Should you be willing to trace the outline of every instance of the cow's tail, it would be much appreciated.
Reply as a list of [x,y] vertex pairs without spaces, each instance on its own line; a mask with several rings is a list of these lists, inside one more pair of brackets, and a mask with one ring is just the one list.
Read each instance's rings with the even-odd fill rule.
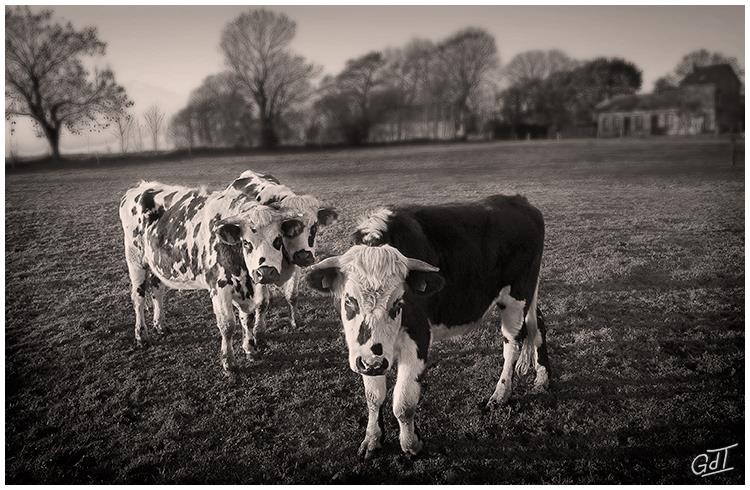
[[526,318],[527,334],[523,342],[520,354],[517,362],[515,366],[515,370],[518,375],[524,375],[534,371],[538,362],[538,357],[537,349],[543,344],[542,333],[545,327],[541,311],[537,305],[539,281],[537,279],[537,283],[532,301],[527,312]]

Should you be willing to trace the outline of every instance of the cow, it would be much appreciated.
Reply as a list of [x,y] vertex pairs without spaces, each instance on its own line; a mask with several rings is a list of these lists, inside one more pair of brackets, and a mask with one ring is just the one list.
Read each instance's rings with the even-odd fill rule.
[[354,245],[342,255],[325,259],[309,269],[306,280],[312,288],[332,295],[341,317],[348,349],[348,363],[351,370],[362,375],[368,410],[368,422],[365,437],[358,454],[368,459],[381,444],[383,435],[382,407],[386,394],[386,372],[397,362],[399,367],[393,396],[393,412],[400,426],[400,446],[405,455],[415,455],[424,447],[415,427],[415,414],[421,390],[420,383],[432,341],[473,330],[496,307],[499,311],[504,361],[499,381],[486,406],[490,409],[508,402],[514,369],[520,374],[535,370],[534,390],[543,391],[548,386],[549,372],[544,323],[536,306],[544,237],[544,221],[541,213],[522,196],[494,195],[476,202],[426,206],[410,205],[377,209],[365,216],[353,233]]
[[[315,241],[317,232],[320,226],[326,226],[336,222],[338,215],[334,209],[329,207],[322,207],[318,199],[311,195],[298,195],[271,175],[257,173],[251,170],[246,170],[226,188],[239,190],[264,205],[277,205],[289,215],[289,219],[282,223],[283,257],[280,279],[274,283],[283,289],[284,295],[290,310],[290,323],[293,328],[297,328],[297,304],[300,269],[311,265],[315,262]],[[257,293],[267,302],[271,299],[268,287],[257,288]]]
[[225,374],[230,377],[236,366],[231,340],[235,324],[233,305],[238,310],[243,330],[243,349],[250,358],[259,342],[258,337],[263,328],[262,321],[256,314],[255,325],[251,333],[248,323],[254,309],[267,310],[267,302],[254,296],[255,285],[278,281],[282,265],[282,223],[289,217],[276,206],[264,206],[236,189],[210,192],[203,188],[191,188],[154,182],[142,182],[126,192],[120,202],[119,213],[124,233],[125,255],[131,283],[131,294],[135,311],[135,338],[137,346],[146,347],[149,341],[144,318],[145,298],[149,290],[153,301],[153,323],[155,331],[160,334],[166,333],[163,317],[165,288],[209,291],[221,338],[221,362]]

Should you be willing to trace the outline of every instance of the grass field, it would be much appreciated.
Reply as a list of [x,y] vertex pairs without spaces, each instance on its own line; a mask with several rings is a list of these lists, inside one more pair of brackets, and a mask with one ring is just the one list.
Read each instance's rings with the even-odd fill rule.
[[[744,474],[744,168],[730,169],[728,143],[712,140],[658,139],[648,140],[443,145],[190,160],[83,170],[70,169],[6,175],[6,482],[234,482],[445,482],[541,483],[640,482],[742,483]],[[353,223],[364,210],[381,204],[475,199],[493,193],[523,193],[543,211],[548,226],[539,302],[548,322],[553,381],[548,394],[532,396],[521,382],[507,408],[487,414],[478,403],[490,395],[499,376],[503,351],[497,317],[490,318],[483,330],[433,346],[418,416],[427,451],[413,462],[399,456],[398,425],[387,406],[385,449],[366,464],[355,457],[367,420],[361,379],[348,369],[341,325],[329,299],[302,287],[300,328],[290,329],[284,300],[277,300],[269,316],[268,351],[261,361],[242,364],[238,384],[227,386],[218,359],[220,340],[206,292],[169,292],[166,317],[174,333],[146,351],[134,349],[132,308],[117,210],[120,194],[141,179],[221,188],[247,168],[271,173],[296,190],[311,192],[340,209],[341,221],[320,233],[319,255],[344,252]],[[735,470],[703,479],[692,474],[691,462],[698,453],[739,442],[729,457]]]

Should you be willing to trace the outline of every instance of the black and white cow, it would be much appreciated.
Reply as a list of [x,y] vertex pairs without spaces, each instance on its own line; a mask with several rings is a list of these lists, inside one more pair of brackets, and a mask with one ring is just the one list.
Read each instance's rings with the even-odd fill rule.
[[128,190],[122,198],[119,211],[124,233],[125,254],[131,282],[131,294],[136,314],[135,337],[138,346],[146,345],[148,339],[144,316],[145,296],[150,289],[153,302],[154,328],[159,333],[164,333],[163,312],[165,287],[177,289],[204,289],[210,292],[214,311],[222,338],[221,361],[226,374],[231,376],[235,363],[231,340],[235,324],[233,305],[238,310],[243,329],[243,348],[249,357],[257,345],[263,319],[257,316],[252,333],[247,322],[254,309],[267,310],[267,303],[253,295],[256,285],[279,281],[282,264],[282,224],[288,215],[275,207],[262,205],[235,188],[213,193],[202,189],[161,184],[157,182],[144,182]]
[[523,197],[495,195],[477,202],[436,206],[412,206],[377,209],[361,221],[354,234],[355,245],[342,255],[326,259],[311,268],[306,280],[315,289],[332,294],[339,308],[349,352],[349,367],[363,376],[369,416],[365,438],[360,447],[360,455],[367,457],[380,446],[383,430],[381,409],[386,393],[386,371],[397,362],[398,370],[392,409],[399,423],[401,449],[408,454],[417,454],[422,447],[414,421],[420,390],[420,377],[424,371],[431,342],[446,336],[465,332],[479,325],[493,307],[498,307],[504,344],[504,362],[500,379],[488,403],[489,407],[507,402],[510,396],[513,371],[526,372],[532,367],[536,370],[535,390],[545,390],[549,372],[545,340],[545,329],[536,305],[544,236],[544,223],[541,213]]
[[[311,195],[298,195],[271,175],[257,173],[248,169],[229,185],[228,189],[236,189],[246,194],[261,204],[268,205],[276,205],[290,217],[282,223],[283,249],[283,258],[280,277],[274,284],[282,288],[290,310],[290,322],[292,327],[296,327],[297,311],[297,302],[300,267],[306,267],[315,263],[315,241],[319,226],[326,226],[334,223],[338,216],[335,210],[329,207],[322,207],[318,199]],[[270,294],[267,287],[257,289],[257,294],[262,296],[267,303],[270,299]]]

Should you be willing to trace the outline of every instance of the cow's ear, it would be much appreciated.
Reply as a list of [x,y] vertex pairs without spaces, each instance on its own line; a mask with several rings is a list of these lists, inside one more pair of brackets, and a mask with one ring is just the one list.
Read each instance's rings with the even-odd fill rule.
[[317,213],[317,221],[321,226],[325,226],[333,224],[337,221],[338,213],[332,208],[320,208]]
[[337,267],[331,267],[327,268],[317,268],[309,271],[306,275],[307,284],[313,289],[328,294],[332,294],[335,290],[335,285],[342,274]]
[[281,226],[282,232],[286,238],[293,238],[299,236],[302,232],[304,228],[304,223],[297,219],[288,219],[283,221]]
[[309,286],[314,289],[329,294],[335,292],[337,280],[338,282],[342,275],[340,268],[339,256],[335,256],[323,260],[309,269],[306,275],[306,280]]
[[230,223],[224,223],[217,226],[215,230],[218,237],[221,242],[230,245],[235,245],[239,243],[242,235],[242,231],[239,225]]
[[427,271],[411,270],[407,276],[406,283],[410,291],[421,296],[429,296],[441,291],[445,284],[444,278],[437,272]]

